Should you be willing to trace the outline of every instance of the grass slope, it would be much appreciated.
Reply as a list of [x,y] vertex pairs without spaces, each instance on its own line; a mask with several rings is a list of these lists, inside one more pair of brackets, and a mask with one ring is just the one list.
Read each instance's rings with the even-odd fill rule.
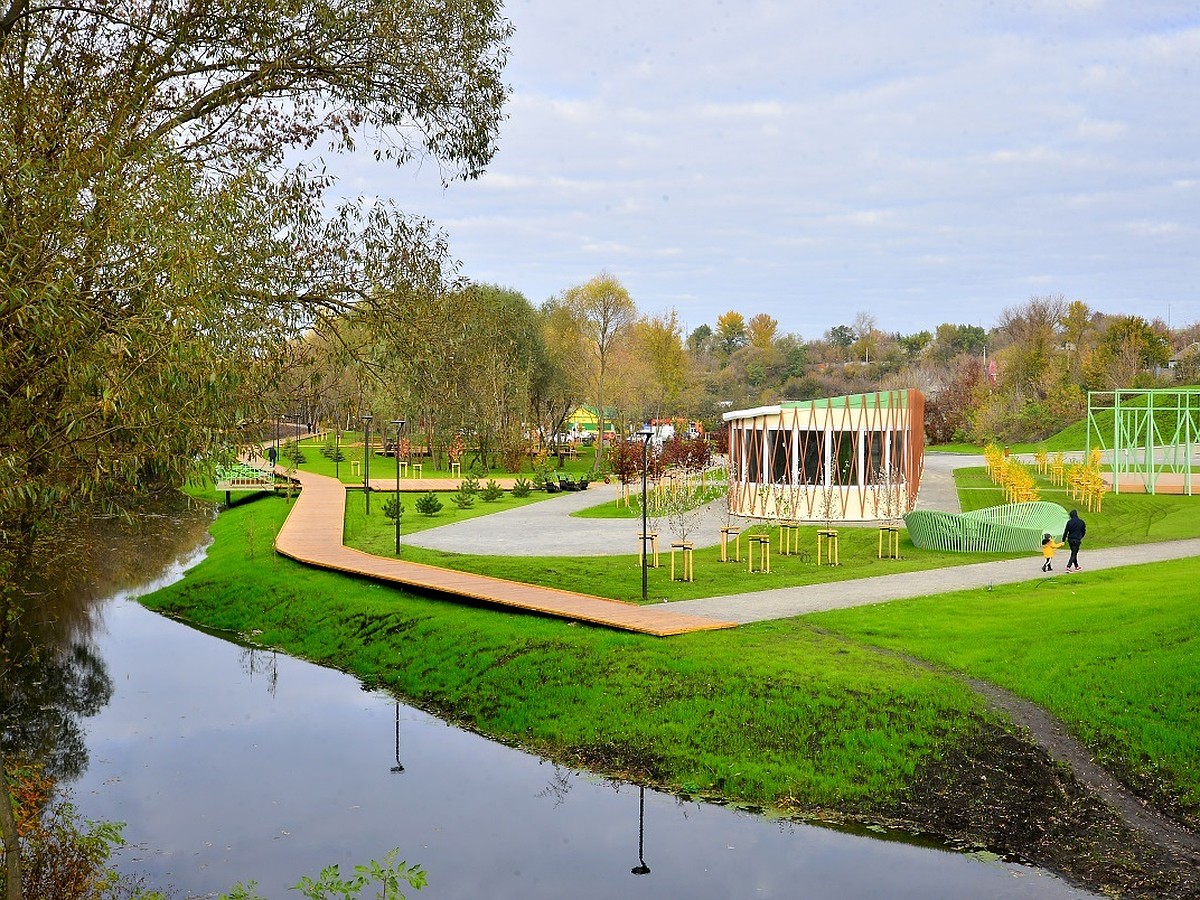
[[1078,576],[1001,586],[989,592],[970,591],[842,611],[813,614],[809,620],[856,639],[907,653],[1000,685],[1051,710],[1093,751],[1098,760],[1140,791],[1200,825],[1200,663],[1200,616],[1195,601],[1200,559],[1085,573]]
[[353,673],[369,684],[386,687],[453,720],[542,753],[602,771],[645,779],[679,790],[789,808],[868,810],[901,792],[920,763],[970,739],[988,717],[978,699],[952,679],[814,630],[802,621],[770,623],[742,629],[661,640],[411,595],[374,583],[311,569],[272,554],[269,544],[286,508],[284,501],[268,498],[225,512],[212,527],[216,540],[207,559],[182,581],[144,599],[149,606]]

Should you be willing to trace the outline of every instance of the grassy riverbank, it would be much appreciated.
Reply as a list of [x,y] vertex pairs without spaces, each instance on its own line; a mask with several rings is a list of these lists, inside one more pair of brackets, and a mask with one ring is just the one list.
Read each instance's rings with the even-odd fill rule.
[[283,500],[269,498],[224,512],[212,528],[216,539],[207,559],[180,582],[145,599],[146,605],[353,673],[369,684],[384,686],[455,721],[561,759],[695,793],[727,797],[751,803],[816,808],[863,808],[896,795],[919,764],[970,738],[989,717],[980,702],[955,681],[822,633],[797,620],[661,640],[543,618],[424,598],[366,581],[308,568],[274,555],[269,545],[287,507]]
[[286,510],[286,501],[270,498],[236,507],[217,519],[210,557],[183,581],[145,600],[149,606],[347,671],[464,725],[571,765],[692,794],[768,806],[833,820],[887,823],[997,850],[1067,872],[1091,885],[1113,890],[1150,878],[1160,896],[1172,895],[1171,876],[1145,871],[1152,854],[956,678],[877,647],[888,647],[994,680],[1056,711],[1108,763],[1175,812],[1200,820],[1195,774],[1197,646],[1190,601],[1200,562],[1175,562],[1168,571],[1087,573],[1037,588],[1036,584],[913,601],[662,640],[405,594],[392,588],[304,567],[272,554],[270,542]]
[[1200,647],[1194,588],[1200,576],[1200,560],[1189,560],[1091,572],[1077,576],[998,586],[990,592],[968,591],[808,616],[808,621],[871,645],[890,648],[998,684],[1052,712],[1087,746],[1102,765],[1161,807],[1200,828]]

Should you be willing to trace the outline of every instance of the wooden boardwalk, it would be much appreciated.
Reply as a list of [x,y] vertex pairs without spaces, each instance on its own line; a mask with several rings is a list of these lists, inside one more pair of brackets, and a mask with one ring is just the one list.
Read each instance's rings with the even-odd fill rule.
[[[734,627],[735,623],[701,616],[674,612],[660,605],[640,606],[569,591],[515,582],[368,554],[342,545],[346,487],[335,479],[300,471],[293,474],[303,487],[275,541],[275,551],[306,564],[417,588],[624,630],[660,636]],[[380,490],[379,503],[386,499],[387,490]],[[405,487],[422,490],[410,480]],[[372,479],[372,486],[385,484]]]

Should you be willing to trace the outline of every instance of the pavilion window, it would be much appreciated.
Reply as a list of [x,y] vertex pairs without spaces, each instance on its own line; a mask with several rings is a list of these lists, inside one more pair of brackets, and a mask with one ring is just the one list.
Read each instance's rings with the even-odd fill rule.
[[890,456],[892,470],[898,472],[907,474],[907,468],[905,464],[905,436],[903,430],[896,430],[892,436],[892,444]]
[[850,485],[858,483],[859,467],[858,453],[859,441],[859,431],[836,431],[832,433],[833,441],[833,461],[836,469],[831,473],[832,483],[839,485]]
[[886,465],[887,458],[886,447],[888,432],[872,431],[867,434],[868,444],[867,451],[868,455],[867,466],[867,482],[874,482],[878,480],[887,480],[889,476],[891,467]]
[[824,483],[824,448],[825,436],[823,431],[808,429],[798,432],[800,446],[799,451],[799,466],[798,479],[801,484],[815,485]]
[[791,481],[789,444],[791,439],[791,431],[782,429],[768,429],[766,433],[768,456],[768,476],[770,483],[779,484]]
[[746,429],[743,434],[744,438],[743,444],[745,460],[744,465],[745,481],[749,483],[761,483],[763,473],[762,469],[763,451],[761,443],[763,433],[752,427]]

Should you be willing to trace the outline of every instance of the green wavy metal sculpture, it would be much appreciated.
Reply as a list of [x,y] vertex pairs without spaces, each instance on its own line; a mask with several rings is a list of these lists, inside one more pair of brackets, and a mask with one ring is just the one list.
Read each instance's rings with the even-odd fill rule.
[[1034,551],[1040,549],[1043,535],[1049,532],[1056,540],[1061,537],[1069,513],[1059,504],[1043,501],[1033,501],[987,508],[960,514],[923,510],[910,511],[903,518],[913,544],[920,548],[956,552],[984,552],[988,553]]

